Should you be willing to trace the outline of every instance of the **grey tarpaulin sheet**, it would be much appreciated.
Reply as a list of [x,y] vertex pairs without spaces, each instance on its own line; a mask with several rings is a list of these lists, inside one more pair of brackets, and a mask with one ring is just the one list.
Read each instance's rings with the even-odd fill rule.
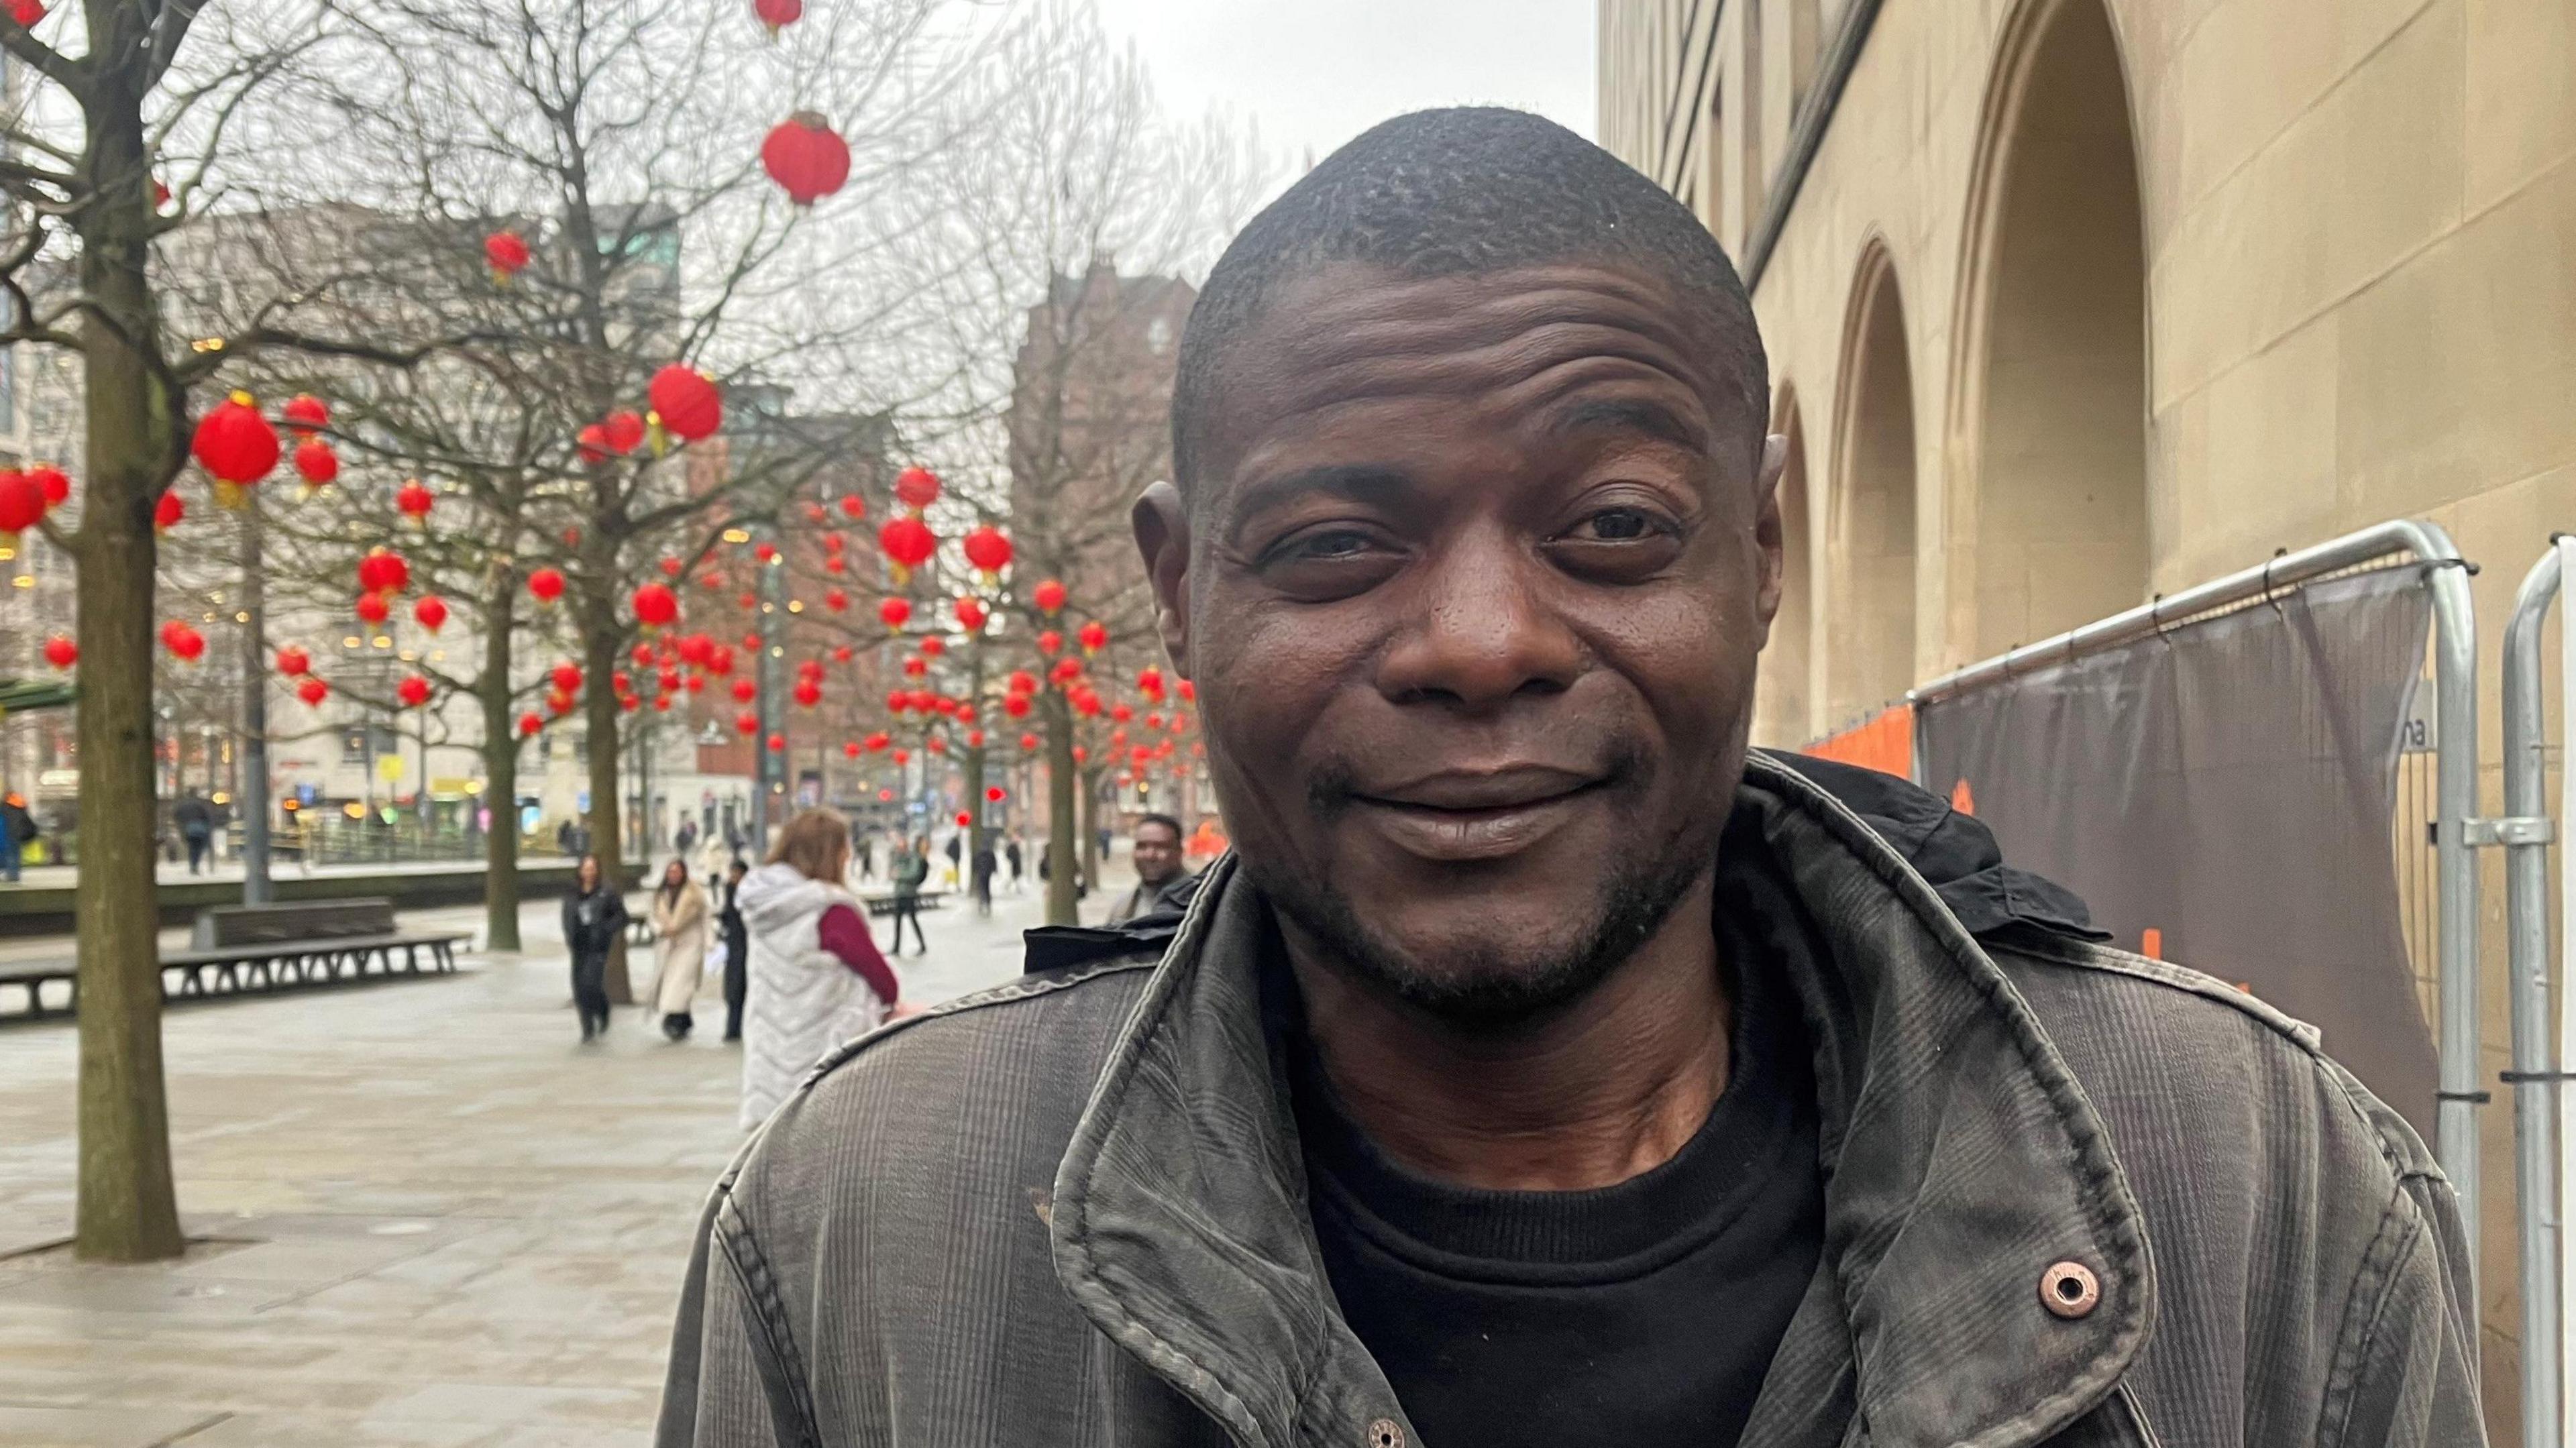
[[2162,956],[2235,983],[2321,1031],[2327,1050],[2430,1136],[2437,1079],[2437,1055],[2419,1008],[2403,935],[2391,836],[2391,796],[2399,736],[2422,665],[2431,607],[2421,566],[2408,564],[2329,580],[2238,610],[1921,707],[1916,728],[1924,787],[1966,801],[1997,835],[2007,860],[2074,888],[2118,945],[2135,950],[2156,930]]

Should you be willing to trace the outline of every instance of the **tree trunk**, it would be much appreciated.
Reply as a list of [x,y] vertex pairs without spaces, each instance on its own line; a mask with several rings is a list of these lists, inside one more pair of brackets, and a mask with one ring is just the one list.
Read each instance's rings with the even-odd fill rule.
[[170,393],[154,366],[160,331],[146,270],[149,165],[138,106],[103,76],[89,113],[91,152],[84,165],[101,189],[74,220],[81,237],[80,279],[92,303],[115,321],[86,316],[81,330],[86,386],[87,500],[76,544],[79,649],[79,864],[75,896],[80,1046],[77,1252],[82,1258],[132,1262],[176,1257],[183,1249],[171,1167],[161,1041],[154,840],[153,628],[155,569],[154,503],[172,471],[185,399]]
[[1076,791],[1077,767],[1073,758],[1071,712],[1061,690],[1050,686],[1040,697],[1046,732],[1049,802],[1047,924],[1067,927],[1078,924],[1076,889]]
[[1100,873],[1104,860],[1098,834],[1100,783],[1104,773],[1099,765],[1084,765],[1080,771],[1081,844],[1086,880],[1096,888],[1100,882]]
[[513,580],[505,577],[497,581],[486,627],[485,654],[476,697],[482,713],[481,755],[485,773],[483,804],[489,818],[485,841],[487,922],[486,949],[497,951],[522,950],[520,927],[521,883],[518,874],[518,814],[516,786],[520,748],[511,712],[514,641]]
[[[618,663],[623,634],[614,617],[614,605],[586,599],[580,630],[584,655],[583,706],[587,737],[591,851],[600,861],[601,879],[613,888],[623,889],[623,853],[620,707],[610,678]],[[623,936],[611,948],[603,983],[609,1000],[615,1004],[634,1004]]]

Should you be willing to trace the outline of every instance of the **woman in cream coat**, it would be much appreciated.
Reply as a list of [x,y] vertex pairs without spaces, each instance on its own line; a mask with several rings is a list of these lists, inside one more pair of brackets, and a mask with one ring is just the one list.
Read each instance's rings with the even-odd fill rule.
[[655,934],[658,988],[656,1002],[665,1035],[674,1042],[685,1040],[693,1027],[692,1006],[701,984],[709,937],[710,915],[706,892],[691,877],[683,861],[675,858],[669,862],[651,901],[650,920]]

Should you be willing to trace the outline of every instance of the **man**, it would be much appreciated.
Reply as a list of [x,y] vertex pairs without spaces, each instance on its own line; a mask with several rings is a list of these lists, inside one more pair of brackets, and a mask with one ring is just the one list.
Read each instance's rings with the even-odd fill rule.
[[1703,228],[1651,184],[1561,128],[1509,112],[1452,110],[1390,121],[1317,166],[1245,229],[1207,279],[1179,349],[1173,474],[1135,512],[1167,652],[1197,689],[1210,769],[1234,844],[1168,949],[1035,976],[862,1039],[780,1108],[717,1188],[684,1300],[660,1439],[665,1446],[864,1442],[1484,1448],[1488,1445],[2449,1445],[2481,1439],[2455,1197],[2415,1135],[2284,1018],[2214,980],[2101,948],[2051,887],[2003,868],[1981,827],[1885,776],[1746,751],[1755,662],[1781,593],[1780,438],[1766,438],[1767,372],[1745,292]]
[[970,860],[971,888],[979,917],[989,917],[992,909],[992,882],[998,867],[998,858],[989,838],[982,838],[974,847]]
[[919,916],[918,895],[930,872],[928,836],[914,838],[909,848],[896,848],[890,863],[893,889],[893,937],[889,957],[899,957],[902,953],[904,925],[909,921],[917,948],[916,954],[927,955],[927,946]]
[[188,870],[191,875],[199,874],[209,852],[213,830],[213,814],[211,805],[192,787],[173,808],[172,816],[184,842]]
[[1005,856],[1010,874],[1010,889],[1015,895],[1021,892],[1024,870],[1024,859],[1021,841],[1014,835],[1006,839]]
[[1157,812],[1142,815],[1133,832],[1132,854],[1138,881],[1132,889],[1114,898],[1104,924],[1118,926],[1167,906],[1175,911],[1186,903],[1187,891],[1182,889],[1177,899],[1171,898],[1176,888],[1186,884],[1180,823],[1174,818]]
[[9,883],[21,883],[25,847],[39,837],[39,830],[21,794],[12,791],[0,797],[0,866],[5,866],[5,877]]

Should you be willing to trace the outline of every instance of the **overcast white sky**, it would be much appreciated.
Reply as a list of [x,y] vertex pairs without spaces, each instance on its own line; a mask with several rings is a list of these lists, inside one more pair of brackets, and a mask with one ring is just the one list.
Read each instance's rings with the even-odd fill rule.
[[1318,159],[1377,120],[1424,106],[1460,103],[1506,104],[1541,112],[1589,137],[1595,133],[1596,0],[1098,0],[1109,33],[1134,40],[1168,112],[1193,116],[1214,103],[1258,119],[1263,141],[1301,170],[1309,150]]

